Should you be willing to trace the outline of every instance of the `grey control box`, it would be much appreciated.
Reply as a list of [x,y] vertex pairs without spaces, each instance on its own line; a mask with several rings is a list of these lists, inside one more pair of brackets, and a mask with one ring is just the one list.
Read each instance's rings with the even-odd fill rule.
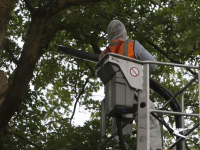
[[136,102],[134,98],[134,94],[136,90],[135,88],[131,87],[125,76],[118,65],[114,63],[110,62],[106,62],[105,64],[101,65],[96,73],[98,75],[105,86],[105,103],[104,107],[106,115],[110,117],[114,117],[116,112],[120,113],[121,114],[130,113],[134,111],[133,109],[133,105],[137,103]]

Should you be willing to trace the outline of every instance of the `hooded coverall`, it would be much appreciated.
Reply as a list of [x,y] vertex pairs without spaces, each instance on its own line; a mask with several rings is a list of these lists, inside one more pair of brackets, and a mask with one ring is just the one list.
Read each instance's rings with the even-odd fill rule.
[[[115,39],[122,41],[127,41],[128,39],[126,30],[124,24],[118,20],[114,20],[109,23],[107,31],[108,35],[109,46],[113,46],[113,42],[117,40]],[[158,120],[156,119],[151,115],[150,116],[150,150],[161,150],[162,148],[162,141],[160,128]],[[134,41],[134,56],[131,57],[140,60],[145,61],[149,60],[150,61],[156,61],[153,57],[138,41]],[[124,135],[126,134],[130,135],[132,132],[132,124],[127,124],[123,129],[123,131],[122,131]],[[156,70],[157,66],[158,65],[152,64],[149,65],[149,70],[152,71]],[[150,99],[150,107],[151,109],[155,109],[155,107],[152,101]],[[107,52],[103,51],[101,55],[101,57]],[[137,116],[135,119],[137,123]]]

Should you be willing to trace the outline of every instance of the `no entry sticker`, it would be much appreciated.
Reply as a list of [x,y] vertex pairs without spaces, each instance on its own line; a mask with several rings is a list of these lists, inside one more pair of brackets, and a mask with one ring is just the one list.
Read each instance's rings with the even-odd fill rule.
[[139,69],[135,67],[133,67],[130,69],[130,73],[133,77],[137,77],[139,74]]

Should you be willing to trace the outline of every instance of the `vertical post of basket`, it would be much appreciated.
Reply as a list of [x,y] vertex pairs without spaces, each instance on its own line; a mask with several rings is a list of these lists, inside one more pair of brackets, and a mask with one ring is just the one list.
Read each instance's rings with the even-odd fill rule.
[[[184,92],[182,92],[181,95],[181,112],[184,113]],[[181,122],[182,128],[185,128],[184,121],[184,117],[182,114],[181,118],[182,124]],[[183,140],[182,143],[182,150],[185,150],[185,142],[187,141]],[[183,133],[181,134],[184,134],[184,130]]]
[[150,148],[150,120],[149,115],[150,117],[149,110],[150,110],[149,105],[149,64],[145,64],[144,66],[143,64],[143,90],[141,90],[139,91],[138,106],[138,117],[137,134],[137,150],[149,150]]

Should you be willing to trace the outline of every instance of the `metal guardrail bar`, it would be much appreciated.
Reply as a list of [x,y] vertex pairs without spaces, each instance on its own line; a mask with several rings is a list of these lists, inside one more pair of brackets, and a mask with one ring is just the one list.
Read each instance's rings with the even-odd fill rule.
[[166,108],[168,104],[170,104],[172,100],[173,100],[181,93],[189,87],[198,77],[198,75],[197,75],[186,85],[184,86],[186,87],[184,87],[175,94],[174,95],[171,99],[166,102],[163,107],[158,110],[162,110]]
[[190,116],[199,117],[199,114],[186,113],[178,112],[169,111],[159,110],[150,109],[150,112],[160,113],[164,114],[162,113],[167,114],[179,115]]
[[[198,128],[198,127],[200,124],[200,123],[199,121],[196,125],[184,134],[182,135],[186,136],[190,134],[194,129]],[[183,140],[185,139],[181,137],[176,141],[176,142],[171,145],[168,149],[171,149],[176,146],[176,144],[182,141]]]
[[[181,95],[181,112],[184,113],[185,111],[184,104],[185,106],[184,99],[184,92],[182,92]],[[182,120],[181,127],[184,128],[185,128],[185,121],[184,116],[181,116],[181,122]],[[182,142],[182,149],[185,150],[185,149],[186,143],[185,145],[186,140],[184,139]],[[183,131],[183,133],[184,133],[184,132]]]
[[100,64],[101,64],[102,61],[104,61],[104,57],[105,58],[109,55],[121,58],[132,61],[137,63],[144,64],[157,64],[170,66],[181,67],[188,68],[199,69],[199,66],[193,66],[180,64],[174,63],[167,63],[155,61],[142,61],[128,57],[121,55],[113,53],[108,53],[97,63],[96,67],[97,66]]

